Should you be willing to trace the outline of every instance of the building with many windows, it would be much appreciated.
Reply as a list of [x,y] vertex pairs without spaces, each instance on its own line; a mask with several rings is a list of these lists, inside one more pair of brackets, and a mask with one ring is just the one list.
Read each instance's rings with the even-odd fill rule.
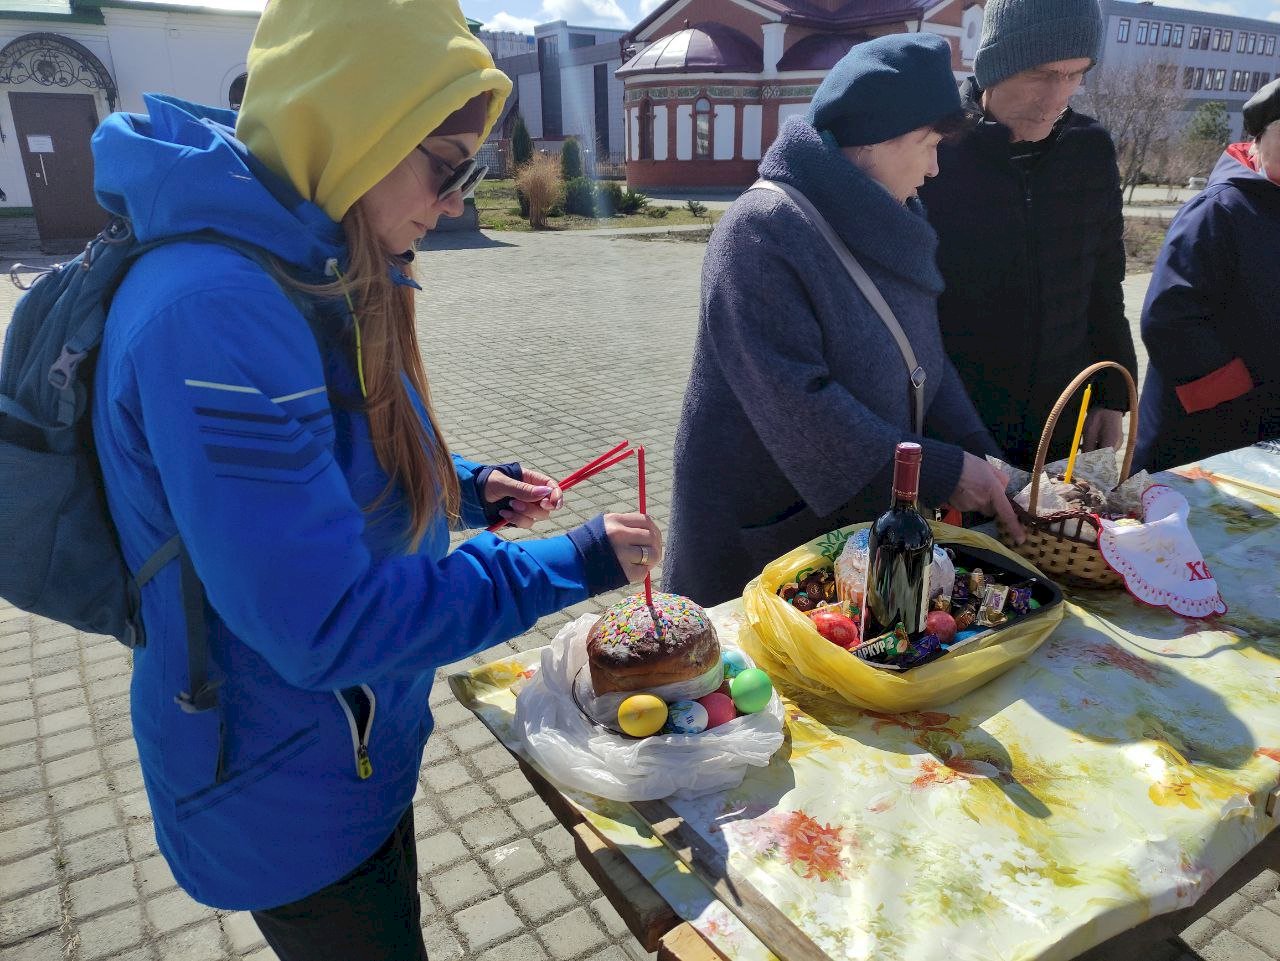
[[514,130],[516,114],[521,115],[533,140],[556,142],[573,136],[581,142],[591,165],[596,159],[621,161],[624,148],[621,81],[614,75],[622,64],[620,40],[625,31],[591,27],[573,27],[562,20],[536,26],[528,53],[496,60],[497,66],[511,78],[514,89],[490,141],[508,140]]
[[1101,0],[1106,39],[1100,61],[1101,68],[1134,68],[1154,63],[1161,81],[1179,90],[1187,100],[1186,117],[1203,101],[1216,100],[1226,104],[1234,137],[1239,135],[1242,127],[1241,108],[1251,95],[1280,73],[1280,23],[1121,0]]

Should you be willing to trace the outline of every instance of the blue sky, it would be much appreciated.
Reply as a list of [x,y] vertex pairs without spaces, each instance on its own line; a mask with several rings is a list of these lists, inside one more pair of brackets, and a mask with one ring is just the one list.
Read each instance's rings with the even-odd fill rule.
[[[538,23],[564,19],[573,24],[629,28],[645,15],[661,4],[664,0],[461,0],[464,13],[494,29],[515,29],[528,32]],[[1173,2],[1158,0],[1157,6],[1177,7],[1260,18],[1280,22],[1280,0],[1177,0]],[[265,0],[156,0],[162,2],[188,5],[261,9]]]
[[[645,14],[660,4],[661,0],[462,0],[462,6],[467,15],[497,29],[518,29],[531,32],[533,24],[562,19],[578,25],[594,25],[626,28],[632,26]],[[1177,7],[1261,18],[1280,22],[1280,0],[1178,0],[1178,2],[1159,2],[1158,6]]]

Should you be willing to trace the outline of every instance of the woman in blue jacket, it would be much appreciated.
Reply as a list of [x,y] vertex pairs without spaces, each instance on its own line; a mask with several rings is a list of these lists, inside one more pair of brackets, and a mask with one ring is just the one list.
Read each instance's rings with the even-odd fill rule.
[[1181,209],[1172,224],[1154,270],[1142,316],[1142,337],[1151,361],[1142,392],[1135,468],[1166,469],[1280,436],[1280,255],[1280,79],[1259,90],[1243,107],[1246,142],[1231,145],[1221,157],[1204,190]]
[[887,36],[854,46],[820,85],[806,117],[789,120],[760,164],[760,176],[797,190],[818,210],[865,269],[895,314],[925,372],[923,435],[915,432],[906,364],[895,340],[808,215],[787,196],[760,188],[739,197],[717,226],[704,260],[700,327],[676,445],[670,548],[664,570],[664,586],[708,606],[736,596],[767,562],[825,532],[882,514],[890,502],[894,448],[901,441],[917,441],[925,447],[919,499],[925,504],[1002,514],[1020,532],[1004,492],[1005,479],[980,456],[998,452],[943,348],[936,311],[942,280],[935,262],[937,240],[915,193],[937,170],[937,145],[966,123],[951,69],[951,47],[935,34]]
[[110,509],[134,571],[162,543],[180,534],[203,588],[216,706],[188,714],[174,699],[189,683],[178,564],[167,565],[142,591],[147,644],[135,654],[131,715],[159,845],[180,885],[200,902],[224,909],[249,909],[281,959],[425,958],[420,931],[411,801],[432,721],[427,702],[435,669],[528,630],[538,618],[642,576],[661,556],[660,533],[642,514],[607,515],[559,537],[511,542],[483,533],[449,552],[450,528],[483,526],[499,516],[528,527],[560,502],[546,476],[511,465],[487,467],[450,455],[433,413],[416,335],[409,249],[443,215],[457,215],[482,170],[472,159],[510,88],[452,0],[272,0],[261,19],[248,59],[249,82],[241,115],[151,95],[147,115],[113,114],[93,137],[98,197],[146,243],[202,231],[222,239],[173,241],[143,255],[113,300],[97,372],[93,423]]

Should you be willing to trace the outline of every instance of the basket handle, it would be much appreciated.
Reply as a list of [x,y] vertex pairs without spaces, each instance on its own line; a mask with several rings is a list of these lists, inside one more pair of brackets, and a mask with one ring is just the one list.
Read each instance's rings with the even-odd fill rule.
[[1130,372],[1120,364],[1112,361],[1102,361],[1092,365],[1077,375],[1062,393],[1052,409],[1043,430],[1034,463],[1028,513],[1033,517],[1037,516],[1039,486],[1051,440],[1061,414],[1077,391],[1096,373],[1107,368],[1114,368],[1122,373],[1128,390],[1130,419],[1126,449],[1120,475],[1121,483],[1128,479],[1137,442],[1138,400],[1136,385]]

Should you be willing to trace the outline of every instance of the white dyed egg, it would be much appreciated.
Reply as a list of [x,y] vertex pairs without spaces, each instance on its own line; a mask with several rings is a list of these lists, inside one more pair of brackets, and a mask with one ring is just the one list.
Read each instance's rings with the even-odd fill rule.
[[706,730],[709,722],[708,712],[704,706],[694,701],[683,700],[669,705],[667,721],[663,729],[663,733],[682,734],[697,734]]

